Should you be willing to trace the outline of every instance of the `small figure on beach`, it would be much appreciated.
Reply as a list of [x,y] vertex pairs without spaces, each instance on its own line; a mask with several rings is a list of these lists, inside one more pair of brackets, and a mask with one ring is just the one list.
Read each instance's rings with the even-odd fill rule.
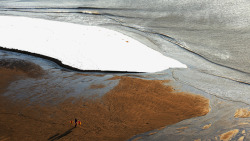
[[[82,123],[81,122],[81,121],[76,118],[75,118],[75,126],[76,128],[78,124],[80,127]],[[70,122],[72,125],[74,122],[72,119]]]
[[75,117],[75,128],[77,125],[77,121],[78,121]]

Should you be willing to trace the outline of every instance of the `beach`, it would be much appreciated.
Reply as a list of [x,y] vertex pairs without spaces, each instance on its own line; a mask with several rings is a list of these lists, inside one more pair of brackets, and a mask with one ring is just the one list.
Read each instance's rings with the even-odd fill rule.
[[[191,141],[216,140],[221,141],[245,141],[250,140],[250,97],[249,93],[250,75],[250,55],[249,40],[250,2],[229,0],[225,1],[165,0],[122,1],[106,0],[89,1],[85,0],[60,1],[48,0],[29,1],[25,0],[8,0],[0,3],[0,115],[0,140],[91,140],[166,141],[178,140]],[[76,118],[83,123],[75,128],[72,122]]]
[[[115,140],[126,140],[137,134],[143,133],[155,129],[159,129],[165,126],[170,125],[189,118],[206,115],[209,111],[209,100],[204,97],[198,95],[182,92],[176,92],[171,85],[167,85],[170,80],[148,80],[139,78],[135,78],[127,76],[114,76],[108,79],[111,81],[115,79],[119,81],[118,85],[102,96],[91,98],[80,96],[73,98],[64,98],[59,102],[51,94],[55,88],[40,84],[39,88],[46,89],[46,94],[36,93],[34,89],[19,89],[20,94],[29,91],[33,91],[33,96],[16,100],[13,100],[12,97],[18,97],[18,93],[9,94],[9,96],[5,96],[4,93],[7,89],[13,89],[10,84],[30,78],[46,82],[43,77],[50,74],[45,74],[41,67],[27,61],[13,60],[14,59],[1,61],[2,66],[0,71],[1,81],[1,107],[0,111],[1,123],[1,140],[56,140],[60,139],[65,140]],[[78,125],[76,128],[69,122],[75,118],[82,122],[82,126]],[[29,65],[36,69],[36,75],[33,75],[32,70],[22,70]],[[45,97],[42,102],[31,102],[34,97],[39,101],[39,97]],[[91,85],[90,89],[99,89],[106,86]],[[91,77],[91,74],[78,76],[79,77]],[[70,95],[70,91],[60,95]],[[54,98],[53,102],[48,100]],[[30,85],[31,81],[25,85]]]

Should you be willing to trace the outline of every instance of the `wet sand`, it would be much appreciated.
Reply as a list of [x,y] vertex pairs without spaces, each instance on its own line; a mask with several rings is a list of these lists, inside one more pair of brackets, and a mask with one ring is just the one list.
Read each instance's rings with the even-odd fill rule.
[[250,112],[248,108],[240,108],[242,109],[237,109],[234,116],[236,118],[249,118],[250,116]]
[[[58,104],[54,105],[52,104],[42,105],[23,100],[14,101],[11,97],[6,97],[3,95],[10,83],[16,80],[28,78],[35,76],[29,75],[29,71],[24,71],[17,68],[0,68],[0,75],[2,79],[0,81],[1,86],[0,105],[0,140],[59,140],[106,140],[111,141],[122,140],[126,140],[137,134],[142,133],[170,125],[189,118],[206,115],[209,111],[209,100],[201,96],[182,92],[175,92],[171,86],[167,86],[168,80],[147,80],[123,76],[114,77],[111,79],[120,79],[119,84],[103,96],[98,98],[92,99],[82,97],[78,98],[69,98]],[[82,125],[75,128],[69,122],[76,117],[81,121]],[[94,85],[89,89],[97,89],[103,85]]]

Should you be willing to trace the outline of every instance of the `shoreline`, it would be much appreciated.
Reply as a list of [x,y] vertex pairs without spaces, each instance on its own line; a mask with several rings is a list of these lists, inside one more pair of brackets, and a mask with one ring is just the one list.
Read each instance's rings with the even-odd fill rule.
[[20,50],[16,49],[14,49],[3,47],[0,46],[0,50],[13,52],[18,53],[19,53],[32,56],[35,57],[41,58],[44,59],[51,61],[55,63],[61,67],[65,69],[68,69],[72,71],[82,72],[86,72],[101,73],[118,73],[116,74],[123,73],[146,73],[144,72],[140,72],[124,71],[120,71],[98,70],[82,70],[78,68],[77,68],[64,64],[59,60],[55,58],[47,56],[40,54],[34,53],[27,51]]
[[[165,2],[159,1],[146,3],[137,1],[131,3],[123,2],[106,3],[102,1],[77,2],[61,1],[60,3],[51,1],[20,1],[11,0],[1,3],[0,30],[0,46],[41,54],[58,59],[57,64],[45,58],[26,54],[0,50],[0,59],[16,58],[20,67],[10,70],[15,63],[9,62],[9,67],[0,70],[0,93],[5,89],[5,94],[0,94],[0,141],[17,140],[121,140],[129,137],[128,141],[180,141],[229,140],[245,141],[250,139],[250,97],[249,93],[250,75],[249,66],[249,45],[250,28],[248,24],[250,2],[227,1],[199,2],[193,0],[182,2]],[[209,100],[209,113],[203,116],[194,117],[158,128],[157,120],[161,123],[165,123],[164,119],[170,118],[167,113],[171,115],[180,115],[177,110],[164,110],[171,107],[175,108],[181,106],[174,106],[177,101],[171,100],[168,106],[163,106],[164,99],[171,99],[157,94],[162,94],[170,92],[169,85],[173,88],[171,94],[178,92],[185,92],[202,96]],[[148,65],[150,70],[156,69],[158,71],[152,73],[142,69],[151,61],[157,65],[161,63],[151,55],[137,55],[143,51],[133,50],[137,45],[126,37],[121,40],[120,36],[103,36],[102,28],[114,31],[130,37],[145,46],[158,52],[162,55],[175,59],[187,66],[183,68],[171,68],[160,71],[153,66]],[[124,64],[128,64],[130,58],[135,58],[130,60],[136,66],[141,63],[140,72],[147,73],[111,72],[82,72],[61,66],[60,63],[77,68],[82,68],[82,66],[74,66],[75,62],[91,65],[91,70],[97,70],[97,66],[112,62],[117,61],[124,71],[129,71]],[[25,67],[31,63],[40,66],[44,71],[41,75],[34,73]],[[85,25],[93,27],[102,27],[100,32],[95,32],[79,31]],[[75,117],[83,123],[76,128],[70,123]],[[100,47],[92,50],[86,50],[81,47],[91,46],[92,42]],[[127,52],[117,53],[115,49],[121,50],[132,49]],[[144,132],[150,126],[156,129]],[[77,56],[70,49],[74,50],[81,55]],[[126,58],[122,62],[115,58]],[[147,60],[137,61],[145,56]],[[99,67],[100,70],[111,70],[111,68],[105,69]],[[63,61],[72,61],[73,65]],[[149,86],[156,84],[155,89]],[[113,51],[107,52],[106,47]],[[160,118],[165,113],[166,118]],[[84,3],[88,7],[81,7]],[[44,52],[37,51],[44,48]],[[73,26],[79,30],[74,31]],[[88,37],[92,32],[94,36]],[[84,67],[82,70],[90,69]],[[112,49],[109,45],[114,45]],[[167,86],[162,89],[162,85]]]

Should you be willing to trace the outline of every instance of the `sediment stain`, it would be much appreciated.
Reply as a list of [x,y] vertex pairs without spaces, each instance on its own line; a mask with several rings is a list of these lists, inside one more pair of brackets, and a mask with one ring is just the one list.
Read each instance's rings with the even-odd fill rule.
[[34,63],[27,61],[19,59],[0,59],[0,94],[4,92],[9,84],[14,81],[21,79],[30,78],[37,78],[45,74],[45,71],[38,65]]
[[248,108],[240,108],[242,109],[237,109],[234,116],[236,118],[246,118],[250,117],[250,112]]
[[246,137],[242,136],[236,141],[244,141],[244,138]]
[[203,128],[204,130],[210,128],[212,124],[210,124],[212,123],[208,124],[204,126],[203,126],[202,130]]
[[45,73],[43,69],[38,65],[32,62],[26,60],[11,58],[7,59],[0,59],[0,69],[8,69],[14,71],[20,71],[26,74],[30,77],[38,77],[44,74]]
[[229,131],[220,135],[220,140],[225,141],[230,141],[233,137],[237,135],[239,131],[239,129],[236,129]]
[[90,89],[99,89],[107,87],[106,86],[102,84],[94,84],[90,86]]

